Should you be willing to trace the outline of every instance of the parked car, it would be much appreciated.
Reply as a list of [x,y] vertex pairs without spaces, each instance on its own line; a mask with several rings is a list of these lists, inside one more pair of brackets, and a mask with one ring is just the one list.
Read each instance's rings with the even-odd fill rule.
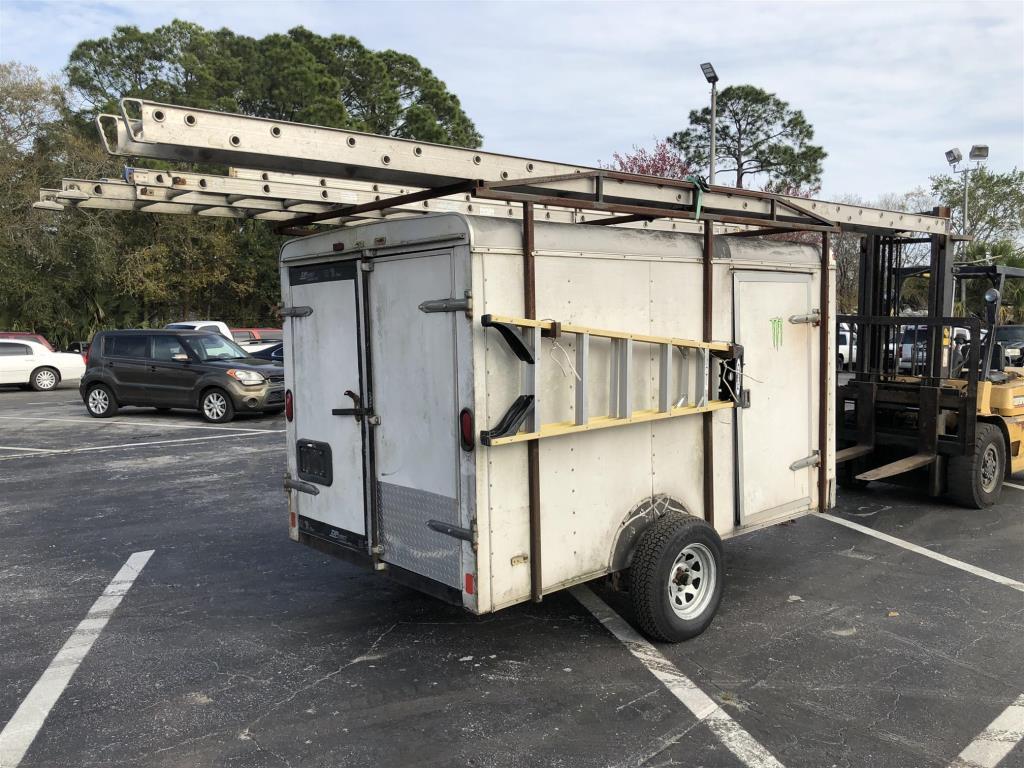
[[283,341],[283,330],[279,328],[231,328],[231,333],[233,340],[237,343],[243,346],[250,344],[264,344],[272,342],[279,342]]
[[74,341],[69,343],[65,351],[68,353],[80,354],[87,361],[90,342],[86,341]]
[[164,410],[174,408],[197,409],[206,421],[221,423],[230,421],[236,413],[277,413],[284,409],[284,372],[280,366],[254,358],[232,341],[216,333],[167,329],[161,330],[128,330],[99,332],[93,340],[87,368],[80,385],[80,393],[90,415],[99,418],[113,416],[121,406],[146,406]]
[[283,342],[279,342],[250,353],[252,357],[277,363],[283,365],[284,361],[284,346]]
[[840,327],[837,337],[837,364],[839,370],[844,370],[847,366],[851,366],[856,363],[856,355],[857,333],[851,333],[848,329]]
[[39,391],[48,391],[54,389],[63,380],[81,378],[87,368],[81,355],[55,352],[35,340],[24,338],[16,339],[0,339],[0,384],[16,384]]
[[232,339],[232,334],[226,323],[221,321],[207,320],[194,320],[192,321],[186,321],[176,322],[165,325],[165,329],[178,330],[192,330],[216,333],[221,335],[228,339]]
[[46,338],[40,334],[32,332],[14,331],[0,331],[0,339],[25,339],[36,342],[42,345],[49,351],[54,352],[54,348]]

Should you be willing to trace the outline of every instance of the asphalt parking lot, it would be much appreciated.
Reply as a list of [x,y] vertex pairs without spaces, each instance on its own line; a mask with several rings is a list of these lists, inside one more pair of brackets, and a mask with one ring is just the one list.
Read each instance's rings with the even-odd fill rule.
[[[671,766],[943,767],[1024,766],[1024,478],[1018,476],[997,507],[969,512],[890,485],[842,495],[835,517],[892,538],[883,539],[828,519],[810,517],[727,541],[727,594],[713,628],[695,640],[676,646],[631,645],[615,635],[617,613],[629,618],[628,601],[600,586],[583,599],[608,611],[604,625],[570,592],[479,619],[289,541],[285,525],[283,417],[252,418],[212,427],[192,413],[129,409],[110,421],[89,419],[72,384],[46,394],[0,389],[0,727],[17,717],[26,751],[18,764],[8,741],[0,750],[11,766]],[[692,714],[693,691],[701,692],[732,719],[724,726]]]

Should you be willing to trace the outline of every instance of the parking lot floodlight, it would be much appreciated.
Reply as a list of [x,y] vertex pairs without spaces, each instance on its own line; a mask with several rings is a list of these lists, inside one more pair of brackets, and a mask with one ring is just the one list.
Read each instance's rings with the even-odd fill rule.
[[701,69],[708,83],[716,83],[719,79],[713,66],[710,62],[701,63]]
[[968,156],[972,160],[978,161],[987,159],[989,154],[989,149],[988,145],[977,144],[972,146]]
[[953,148],[945,152],[946,161],[952,166],[954,166],[962,160],[962,152],[957,148]]

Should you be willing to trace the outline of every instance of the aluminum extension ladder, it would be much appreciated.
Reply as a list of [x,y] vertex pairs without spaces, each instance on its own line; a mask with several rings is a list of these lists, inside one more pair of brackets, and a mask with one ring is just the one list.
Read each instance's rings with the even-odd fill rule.
[[[631,424],[654,421],[744,406],[746,398],[742,385],[742,346],[727,342],[705,342],[681,338],[615,331],[548,320],[536,320],[487,314],[481,317],[481,326],[496,329],[522,364],[521,392],[496,425],[479,433],[482,445],[495,446]],[[542,338],[559,339],[564,333],[575,336],[574,373],[577,379],[573,420],[543,424],[540,420],[540,367]],[[632,353],[637,343],[658,347],[659,383],[657,408],[633,409]],[[610,339],[609,413],[592,416],[588,395],[591,340]],[[713,359],[719,361],[718,400],[710,397],[714,380],[711,373]],[[675,350],[682,356],[682,374],[677,382],[673,374]],[[691,358],[696,367],[693,387],[689,387]]]

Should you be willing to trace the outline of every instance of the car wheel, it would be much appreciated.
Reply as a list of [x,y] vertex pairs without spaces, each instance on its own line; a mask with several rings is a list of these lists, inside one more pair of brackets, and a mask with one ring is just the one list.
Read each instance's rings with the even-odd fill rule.
[[630,591],[637,623],[648,636],[658,640],[677,642],[698,636],[711,624],[722,598],[724,571],[721,539],[715,530],[702,519],[687,515],[670,514],[663,517],[647,528],[638,541],[630,572]]
[[993,505],[1000,497],[1006,466],[1006,446],[1000,429],[993,424],[978,423],[976,427],[975,444],[969,455],[951,457],[948,463],[947,482],[949,496],[957,503],[965,507],[979,509]]
[[113,416],[118,412],[118,404],[112,392],[106,385],[100,384],[95,384],[87,390],[85,401],[87,410],[91,416],[98,418],[105,418]]
[[234,414],[234,408],[230,398],[222,389],[209,389],[203,395],[200,402],[200,411],[204,420],[213,423],[222,423],[232,421]]
[[31,386],[36,391],[49,391],[55,389],[60,381],[60,377],[59,373],[56,369],[48,367],[42,367],[33,372],[31,379]]

